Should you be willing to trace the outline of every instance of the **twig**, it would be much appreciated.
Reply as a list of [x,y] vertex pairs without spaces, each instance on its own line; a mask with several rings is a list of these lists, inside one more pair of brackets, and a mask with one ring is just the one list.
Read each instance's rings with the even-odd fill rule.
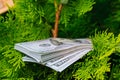
[[54,3],[56,10],[57,8],[56,13],[55,18],[56,16],[55,20],[54,29],[52,29],[53,38],[56,38],[58,35],[58,29],[59,19],[60,13],[62,9],[62,4],[59,4],[58,8],[57,5],[57,4],[55,0],[54,1]]

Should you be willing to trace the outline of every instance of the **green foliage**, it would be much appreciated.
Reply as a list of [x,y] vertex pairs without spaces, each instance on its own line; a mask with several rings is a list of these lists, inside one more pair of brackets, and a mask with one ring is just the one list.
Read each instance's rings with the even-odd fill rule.
[[110,72],[110,64],[109,60],[110,60],[109,56],[114,52],[115,52],[116,46],[117,48],[118,43],[120,43],[120,36],[119,36],[116,38],[115,38],[113,33],[108,33],[108,34],[105,32],[101,33],[96,34],[93,38],[92,36],[93,48],[94,50],[90,52],[84,62],[80,63],[77,64],[80,65],[81,65],[77,71],[75,72],[74,77],[79,80],[81,79],[86,80],[90,79],[94,80],[92,79],[99,80],[105,80],[107,76],[104,75],[107,75],[106,72]]
[[61,24],[65,24],[65,26],[66,28],[69,23],[71,16],[74,14],[73,9],[74,11],[73,7],[65,5],[62,10],[61,15],[61,19],[60,17]]
[[80,17],[86,13],[86,12],[91,11],[93,7],[92,6],[96,3],[92,0],[82,0],[78,1],[80,0],[74,0],[76,1],[72,0],[70,1],[65,5],[63,5],[63,8],[61,14],[61,23],[66,25],[65,26],[65,27],[69,26],[67,25],[70,24],[70,20],[73,18],[74,20],[73,15],[75,18],[75,16],[79,17],[78,16]]
[[120,30],[119,31],[120,25],[120,7],[119,3],[120,5],[120,0],[116,0],[116,1],[111,2],[111,13],[110,13],[108,18],[106,19],[105,20],[105,24],[109,29],[111,31],[115,33],[115,34],[119,34]]
[[[41,8],[39,12],[34,10],[36,10],[36,8],[32,2],[32,0],[30,1],[25,0],[27,1],[16,1],[15,8],[7,13],[6,14],[5,16],[0,16],[0,33],[1,31],[0,38],[0,47],[1,45],[0,54],[0,79],[7,79],[5,78],[11,79],[15,79],[13,80],[25,78],[25,80],[31,80],[33,78],[34,74],[34,73],[31,68],[25,66],[25,64],[22,60],[22,54],[14,50],[14,44],[18,42],[21,42],[34,40],[43,39],[49,37],[50,35],[51,26],[46,22],[42,22],[40,16],[41,18],[44,14],[42,8]],[[28,71],[25,70],[27,69]],[[25,75],[24,73],[25,71]]]
[[111,32],[112,32],[116,35],[118,35],[120,31],[119,29],[120,27],[120,18],[119,20],[120,16],[120,12],[119,14],[120,8],[120,0],[114,0],[116,1],[110,0],[95,0],[96,4],[94,6],[92,10],[89,14],[89,17],[91,14],[91,22],[89,23],[94,24],[97,26],[98,26],[99,32],[101,30],[105,30],[106,29]]
[[80,16],[86,13],[87,12],[92,10],[92,5],[95,4],[94,0],[78,0],[80,1],[77,1],[73,4],[75,7],[76,12],[77,10],[78,16]]
[[[93,43],[93,50],[81,59],[69,67],[65,70],[63,72],[59,73],[53,70],[38,64],[32,63],[23,63],[22,58],[23,54],[15,50],[14,49],[14,44],[20,42],[36,40],[44,39],[50,37],[51,35],[51,30],[54,25],[55,19],[55,13],[54,0],[15,0],[15,7],[6,13],[2,15],[0,15],[0,79],[5,80],[59,80],[89,80],[87,79],[94,80],[115,80],[113,79],[119,80],[120,65],[117,63],[120,63],[120,35],[117,36],[112,33],[102,32],[97,33],[99,34],[93,33],[95,32],[103,30],[109,28],[111,29],[107,31],[112,31],[115,32],[116,30],[118,35],[119,29],[118,31],[119,25],[119,5],[118,5],[120,0],[113,1],[109,0],[95,0],[96,2],[92,0],[69,0],[66,4],[64,1],[68,1],[67,0],[57,0],[57,3],[61,3],[59,2],[62,1],[63,4],[64,2],[60,17],[59,26],[59,35],[60,37],[71,38],[90,37],[88,36],[93,35],[91,38]],[[111,14],[109,10],[113,10],[115,7],[115,12],[114,10]],[[105,8],[101,10],[101,5]],[[112,3],[115,5],[111,6]],[[111,26],[113,27],[107,27],[109,26],[107,25]],[[110,2],[111,4],[107,4]],[[108,7],[104,6],[109,6],[109,9]],[[100,10],[102,13],[101,15]],[[90,11],[92,12],[87,12]],[[112,18],[115,17],[114,19]]]
[[[118,44],[118,47],[116,48],[116,51],[114,52],[115,54],[114,54],[111,56],[111,60],[110,60],[112,64],[111,64],[111,72],[109,77],[110,77],[110,80],[119,80],[120,79],[120,43]],[[118,38],[120,39],[119,37]],[[120,35],[119,35],[120,36]]]

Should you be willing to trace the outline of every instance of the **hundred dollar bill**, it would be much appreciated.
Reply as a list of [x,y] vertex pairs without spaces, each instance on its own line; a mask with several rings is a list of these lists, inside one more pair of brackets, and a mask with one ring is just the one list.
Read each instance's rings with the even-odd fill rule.
[[75,52],[60,59],[50,64],[51,63],[49,63],[45,65],[59,72],[61,72],[69,66],[81,58],[91,50],[92,49],[83,49],[79,51],[77,51]]
[[58,56],[69,53],[69,52],[78,48],[84,48],[91,47],[92,45],[90,41],[91,40],[85,39],[77,39],[73,40],[60,38],[51,38],[44,40],[32,41],[28,42],[16,43],[15,45],[15,49],[23,53],[28,56],[33,58],[34,59],[38,62],[43,62]]
[[[80,49],[82,50],[73,51],[68,54],[65,54],[54,58],[42,63],[39,63],[40,64],[44,65],[53,69],[59,72],[61,72],[65,69],[76,61],[81,58],[91,50],[92,49]],[[23,57],[23,61],[27,62],[31,62],[38,63],[36,60],[35,60],[32,58],[28,56],[24,56],[26,57]]]

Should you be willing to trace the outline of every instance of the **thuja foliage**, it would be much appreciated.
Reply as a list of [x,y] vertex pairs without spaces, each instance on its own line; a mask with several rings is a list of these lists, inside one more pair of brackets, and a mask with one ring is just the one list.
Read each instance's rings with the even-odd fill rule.
[[[46,23],[42,24],[41,25],[40,18],[38,10],[36,13],[36,8],[32,6],[35,5],[30,1],[25,2],[21,1],[17,1],[14,8],[16,9],[12,9],[4,16],[0,16],[0,33],[1,31],[0,38],[0,47],[1,45],[0,54],[0,78],[2,79],[6,78],[11,79],[16,79],[14,80],[21,78],[27,79],[32,79],[33,77],[32,73],[33,74],[34,74],[31,68],[25,67],[25,65],[23,61],[21,60],[22,58],[22,54],[14,50],[14,44],[18,42],[28,41],[42,39],[49,37],[50,33],[51,26]],[[24,73],[26,74],[23,74]]]
[[[118,34],[120,31],[120,30],[118,30],[120,27],[120,0],[115,0],[117,1],[112,1],[110,5],[111,7],[111,11],[108,18],[106,19],[105,20],[105,24],[110,30],[111,31],[115,33],[116,34]],[[111,26],[111,27],[110,28],[110,26]]]
[[120,11],[119,13],[120,9],[120,0],[114,0],[116,1],[110,0],[95,0],[96,4],[94,6],[92,10],[89,14],[88,16],[92,15],[91,16],[91,21],[92,25],[93,23],[97,26],[95,27],[100,29],[98,30],[103,30],[107,29],[117,35],[120,33],[119,29],[120,27]]
[[[117,78],[118,79],[117,73],[119,73],[120,72],[115,69],[119,69],[119,65],[116,65],[112,63],[114,58],[112,60],[111,57],[112,53],[119,55],[119,50],[120,36],[119,34],[116,38],[113,33],[109,33],[105,32],[98,33],[91,37],[93,44],[93,50],[86,55],[86,56],[69,67],[61,73],[55,71],[39,64],[23,62],[22,59],[23,54],[15,50],[14,49],[14,44],[20,42],[36,40],[44,39],[52,36],[51,31],[54,25],[55,19],[55,14],[56,10],[54,4],[54,0],[14,0],[15,4],[14,8],[7,12],[7,13],[0,16],[0,79],[4,80],[73,80],[71,79],[80,80],[86,80],[91,79],[100,80]],[[60,31],[59,35],[60,37],[73,38],[84,36],[89,36],[92,31],[92,29],[90,28],[85,27],[90,21],[88,20],[91,20],[85,17],[87,16],[88,18],[87,12],[92,10],[93,6],[96,3],[92,0],[70,0],[66,3],[62,0],[63,6],[60,16],[59,27]],[[56,0],[58,5],[59,4],[61,3],[61,0]],[[114,75],[114,77],[110,77],[106,75]],[[91,32],[87,32],[87,31],[91,31]],[[111,64],[113,64],[112,66],[111,68]]]
[[120,35],[117,35],[119,36],[115,38],[113,34],[114,33],[108,33],[108,35],[105,31],[105,33],[99,33],[93,37],[92,36],[93,47],[93,51],[90,52],[87,56],[87,57],[84,62],[80,63],[77,64],[81,64],[82,67],[77,70],[74,75],[75,77],[75,78],[79,79],[83,79],[88,80],[89,78],[93,80],[93,79],[98,80],[103,80],[108,79],[107,77],[107,73],[105,72],[110,72],[111,68],[110,70],[110,65],[111,63],[109,62],[110,58],[109,56],[116,51],[116,48],[120,45],[118,45],[120,42]]

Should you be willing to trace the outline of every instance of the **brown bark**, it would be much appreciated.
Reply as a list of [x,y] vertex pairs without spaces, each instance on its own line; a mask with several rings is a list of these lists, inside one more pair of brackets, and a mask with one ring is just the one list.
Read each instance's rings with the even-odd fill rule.
[[[56,38],[58,35],[58,27],[59,21],[60,13],[62,9],[62,4],[59,4],[59,5],[56,12],[55,19],[54,29],[52,29],[53,38]],[[54,2],[56,8],[57,5],[56,2],[55,4]]]

